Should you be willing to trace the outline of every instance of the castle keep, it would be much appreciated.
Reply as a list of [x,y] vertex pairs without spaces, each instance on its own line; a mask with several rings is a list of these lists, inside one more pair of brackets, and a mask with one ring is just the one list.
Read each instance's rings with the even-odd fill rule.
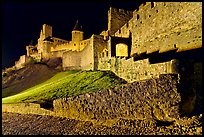
[[202,6],[201,2],[148,2],[143,4],[137,9],[133,11],[129,11],[122,9],[118,9],[111,7],[108,12],[108,29],[103,31],[98,35],[94,34],[88,39],[84,39],[83,35],[84,33],[77,21],[73,29],[71,41],[66,40],[55,37],[52,34],[52,26],[44,24],[41,30],[37,45],[32,45],[26,46],[27,55],[22,56],[18,62],[16,62],[16,66],[20,67],[22,63],[26,62],[27,58],[31,57],[37,60],[60,57],[62,60],[62,66],[64,70],[70,69],[89,70],[111,70],[120,77],[130,82],[156,77],[162,74],[176,73],[177,74],[185,74],[185,76],[191,77],[197,81],[196,83],[199,84],[202,65],[201,57],[202,39],[202,11]]

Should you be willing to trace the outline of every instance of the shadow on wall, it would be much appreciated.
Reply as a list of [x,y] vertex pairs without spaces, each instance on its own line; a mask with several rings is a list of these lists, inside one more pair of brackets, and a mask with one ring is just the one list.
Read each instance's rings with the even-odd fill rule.
[[201,49],[196,49],[198,50],[193,50],[181,53],[177,56],[179,60],[179,64],[178,68],[180,76],[179,92],[180,90],[182,99],[181,104],[181,111],[182,115],[186,115],[190,116],[194,115],[198,115],[202,113],[202,54]]

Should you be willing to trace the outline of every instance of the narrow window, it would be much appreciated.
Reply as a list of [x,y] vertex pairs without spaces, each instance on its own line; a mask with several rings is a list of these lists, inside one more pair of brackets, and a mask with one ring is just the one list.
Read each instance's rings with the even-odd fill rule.
[[121,29],[119,29],[119,35],[121,33]]
[[139,15],[137,13],[137,21],[139,19]]
[[104,52],[102,52],[102,57],[104,57]]
[[106,51],[106,55],[108,58],[108,51]]
[[126,26],[128,29],[129,24],[127,22]]

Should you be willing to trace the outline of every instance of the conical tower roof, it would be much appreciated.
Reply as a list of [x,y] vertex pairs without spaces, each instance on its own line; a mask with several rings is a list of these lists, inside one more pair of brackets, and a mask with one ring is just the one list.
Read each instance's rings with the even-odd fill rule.
[[82,31],[82,26],[79,26],[78,20],[77,20],[75,25],[73,29],[73,32],[75,30]]

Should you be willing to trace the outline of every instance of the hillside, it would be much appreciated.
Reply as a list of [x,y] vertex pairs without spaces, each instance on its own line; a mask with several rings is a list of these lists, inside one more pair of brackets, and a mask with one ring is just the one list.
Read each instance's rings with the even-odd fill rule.
[[45,81],[55,75],[58,71],[53,68],[50,67],[45,64],[30,64],[25,67],[21,69],[12,71],[11,74],[6,75],[2,77],[2,98],[5,97],[17,94],[18,93],[31,87],[41,83]]
[[51,59],[44,59],[40,62],[31,61],[26,63],[24,67],[20,69],[17,69],[13,67],[9,68],[5,70],[2,70],[2,98],[5,97],[9,96],[14,95],[21,92],[22,91],[41,83],[47,80],[53,76],[60,71],[61,71],[62,61],[60,58],[53,58]]
[[114,73],[110,72],[94,71],[66,71],[64,72],[60,72],[56,74],[56,75],[44,82],[35,86],[15,95],[7,97],[2,99],[2,103],[6,103],[27,102],[33,102],[40,103],[54,100],[58,98],[66,97],[75,95],[74,96],[85,93],[88,93],[115,86],[125,83],[127,83],[125,81],[117,77]]

